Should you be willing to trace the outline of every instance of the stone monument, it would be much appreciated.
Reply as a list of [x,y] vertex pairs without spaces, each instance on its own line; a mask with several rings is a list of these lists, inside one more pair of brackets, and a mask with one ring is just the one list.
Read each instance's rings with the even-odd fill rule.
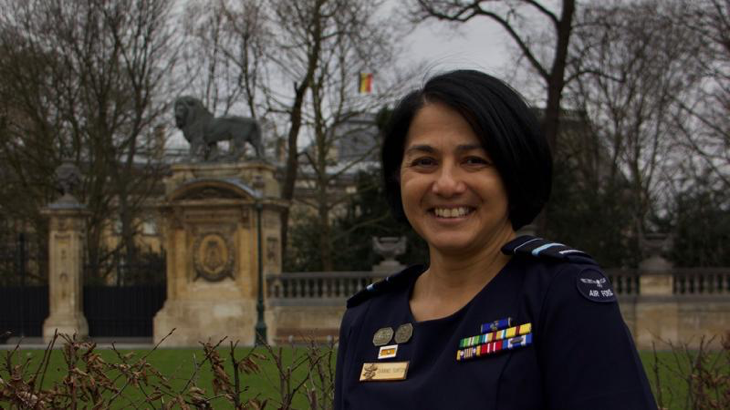
[[[184,96],[177,99],[174,105],[176,126],[183,131],[183,135],[190,144],[190,160],[236,162],[242,158],[246,142],[253,146],[256,158],[261,158],[263,153],[261,142],[261,130],[259,124],[255,119],[237,116],[232,116],[216,118],[207,110],[200,100],[189,96]],[[221,141],[230,141],[230,148],[227,155],[219,153],[217,143]]]
[[67,159],[56,171],[56,184],[61,197],[40,212],[49,218],[49,316],[43,323],[43,338],[46,343],[52,339],[56,331],[83,339],[88,336],[88,324],[83,313],[82,297],[83,283],[83,247],[86,224],[89,211],[72,195],[81,182],[80,171]]
[[[281,273],[280,213],[288,204],[280,199],[280,188],[275,176],[275,167],[265,162],[258,156],[261,152],[254,137],[245,141],[254,145],[255,158],[245,161],[234,161],[233,157],[211,157],[207,148],[203,152],[191,142],[191,163],[171,165],[171,174],[165,181],[166,197],[160,208],[165,220],[164,232],[167,261],[167,300],[154,319],[154,339],[157,343],[174,328],[174,333],[165,341],[165,346],[197,346],[198,342],[210,339],[216,341],[226,336],[231,340],[247,344],[254,343],[259,289],[259,274]],[[228,131],[235,135],[243,135],[243,130],[234,127]],[[238,127],[249,127],[248,121],[238,121]],[[176,106],[176,117],[181,113]]]

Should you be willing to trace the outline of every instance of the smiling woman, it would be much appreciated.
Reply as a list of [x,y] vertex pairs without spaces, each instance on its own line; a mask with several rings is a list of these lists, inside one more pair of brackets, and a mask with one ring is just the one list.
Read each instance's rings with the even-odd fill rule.
[[476,71],[462,70],[439,75],[405,97],[396,108],[384,140],[382,157],[385,189],[394,214],[424,238],[430,248],[428,266],[414,266],[374,284],[351,298],[341,326],[337,367],[335,409],[482,408],[493,409],[586,408],[597,409],[656,408],[629,331],[623,321],[611,286],[599,266],[586,254],[561,244],[527,236],[516,237],[515,231],[533,220],[547,201],[550,193],[552,161],[548,145],[530,109],[516,92],[497,79]]

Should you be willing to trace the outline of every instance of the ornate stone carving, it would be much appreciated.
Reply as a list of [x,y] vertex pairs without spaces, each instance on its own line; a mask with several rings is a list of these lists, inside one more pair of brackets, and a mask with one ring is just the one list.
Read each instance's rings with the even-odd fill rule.
[[394,261],[396,256],[403,255],[406,251],[406,237],[372,237],[373,249],[377,254],[383,257],[385,261]]
[[234,278],[233,274],[234,256],[235,251],[230,236],[217,232],[205,232],[198,235],[193,246],[193,259],[195,274],[194,280],[200,277],[211,282],[215,282],[220,281],[227,277]]
[[267,263],[271,263],[275,264],[278,263],[279,245],[278,238],[272,237],[268,237],[266,240],[266,257]]
[[404,267],[394,257],[404,254],[406,251],[406,237],[372,237],[373,251],[385,259],[378,265],[373,266],[373,270],[379,272],[396,272]]
[[77,200],[73,195],[81,184],[81,174],[79,170],[70,159],[64,159],[63,163],[55,170],[55,182],[57,191],[61,194],[61,198],[57,201],[58,203],[77,204]]
[[243,227],[249,228],[250,226],[250,210],[249,206],[246,206],[241,208],[241,216],[240,214],[241,219],[241,223]]

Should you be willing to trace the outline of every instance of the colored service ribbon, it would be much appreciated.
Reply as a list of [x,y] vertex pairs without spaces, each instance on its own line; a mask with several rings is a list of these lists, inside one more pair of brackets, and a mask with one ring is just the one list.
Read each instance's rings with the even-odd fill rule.
[[459,343],[459,348],[465,348],[478,345],[523,335],[527,334],[531,332],[531,323],[527,323],[521,325],[488,333],[465,338],[461,339]]
[[505,350],[509,350],[530,345],[532,342],[532,333],[525,334],[527,335],[514,337],[509,339],[500,340],[466,348],[457,350],[456,359],[458,361],[466,360],[489,355]]

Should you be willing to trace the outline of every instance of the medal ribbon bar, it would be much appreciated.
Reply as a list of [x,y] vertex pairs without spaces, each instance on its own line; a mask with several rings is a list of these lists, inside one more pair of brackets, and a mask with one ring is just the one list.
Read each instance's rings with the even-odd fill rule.
[[531,332],[531,323],[527,323],[521,325],[488,333],[465,338],[461,339],[459,343],[459,348],[465,348],[491,342],[523,335],[527,334]]
[[509,350],[530,345],[532,342],[532,333],[527,333],[529,334],[508,339],[500,340],[466,348],[457,350],[456,359],[458,361],[471,359],[496,353],[505,350]]

